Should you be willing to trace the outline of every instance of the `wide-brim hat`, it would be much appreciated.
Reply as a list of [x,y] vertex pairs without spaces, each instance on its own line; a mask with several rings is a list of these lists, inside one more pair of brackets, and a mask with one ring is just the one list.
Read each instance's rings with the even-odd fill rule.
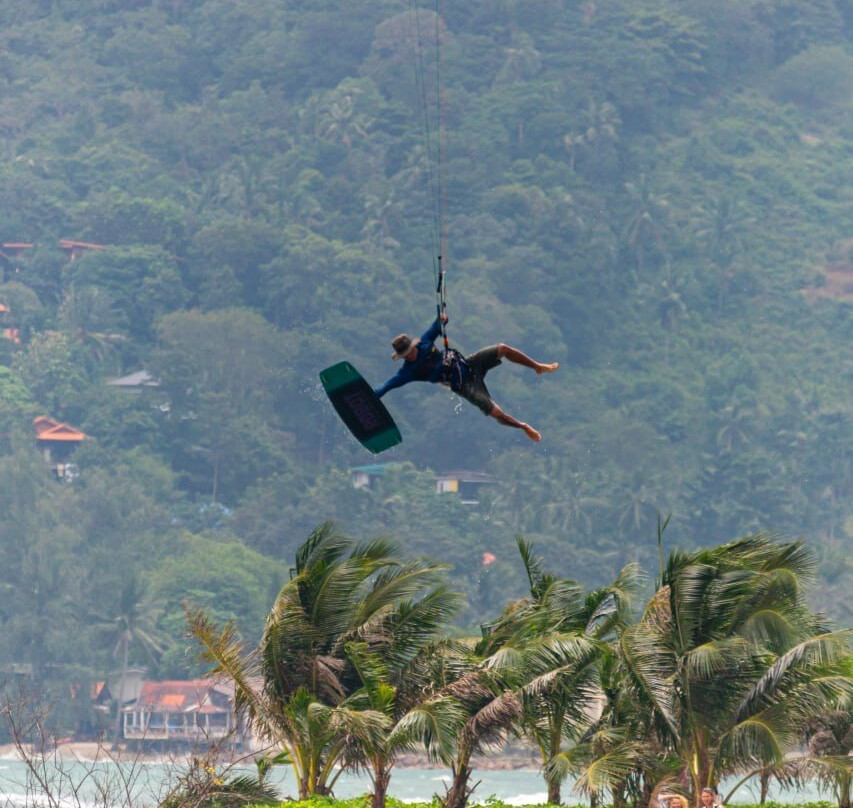
[[411,350],[415,343],[413,339],[406,334],[400,334],[391,341],[394,352],[392,355],[392,359],[403,359]]

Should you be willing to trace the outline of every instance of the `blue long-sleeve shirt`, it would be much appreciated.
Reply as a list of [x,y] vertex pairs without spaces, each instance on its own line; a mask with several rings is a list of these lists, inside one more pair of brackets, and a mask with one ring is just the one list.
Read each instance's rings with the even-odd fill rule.
[[382,385],[374,390],[377,396],[381,398],[389,390],[397,388],[414,381],[422,381],[434,383],[442,381],[442,355],[434,344],[441,331],[440,320],[437,318],[426,332],[422,335],[417,343],[417,355],[414,361],[404,361],[399,371]]

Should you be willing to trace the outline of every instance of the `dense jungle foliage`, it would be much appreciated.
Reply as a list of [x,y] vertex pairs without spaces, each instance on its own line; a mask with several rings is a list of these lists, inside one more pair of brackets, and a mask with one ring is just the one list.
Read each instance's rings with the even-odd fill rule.
[[[514,537],[531,539],[557,574],[598,586],[632,560],[657,571],[657,524],[670,513],[665,546],[703,547],[762,529],[808,540],[821,562],[813,604],[849,623],[853,533],[851,443],[851,92],[851,0],[526,0],[348,3],[341,0],[11,0],[0,5],[0,302],[9,338],[0,340],[0,655],[5,673],[32,669],[38,681],[103,678],[127,658],[165,677],[196,671],[183,647],[185,599],[256,638],[302,539],[325,518],[358,536],[394,535],[408,551],[452,564],[452,582],[466,594],[460,629],[491,619],[526,586]],[[318,369],[349,358],[374,385],[395,371],[388,342],[398,332],[421,333],[434,317],[437,178],[443,177],[451,342],[467,351],[502,340],[562,368],[546,378],[506,365],[488,377],[497,402],[544,432],[536,445],[435,386],[412,385],[385,398],[405,434],[367,490],[353,488],[350,468],[374,462],[343,428],[319,387]],[[72,456],[80,475],[60,483],[35,449],[34,417],[69,423],[89,436]],[[456,468],[489,474],[475,507],[435,490],[435,473]],[[133,393],[106,382],[142,369],[160,383]],[[63,239],[84,242],[72,259]]]

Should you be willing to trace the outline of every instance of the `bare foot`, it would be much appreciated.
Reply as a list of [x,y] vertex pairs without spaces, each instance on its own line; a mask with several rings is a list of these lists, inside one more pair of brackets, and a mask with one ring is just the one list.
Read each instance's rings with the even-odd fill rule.
[[541,441],[541,433],[527,423],[522,424],[522,428],[527,436],[527,437],[536,442]]
[[537,375],[541,375],[545,373],[552,373],[556,371],[559,367],[558,361],[553,363],[539,363],[536,369]]

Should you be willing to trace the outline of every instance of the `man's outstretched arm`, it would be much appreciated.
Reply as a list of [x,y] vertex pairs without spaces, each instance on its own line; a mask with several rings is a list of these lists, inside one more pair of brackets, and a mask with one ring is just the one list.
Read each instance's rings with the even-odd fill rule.
[[411,374],[406,372],[407,368],[403,367],[398,372],[379,387],[374,389],[375,394],[380,398],[390,390],[400,387],[411,381]]

